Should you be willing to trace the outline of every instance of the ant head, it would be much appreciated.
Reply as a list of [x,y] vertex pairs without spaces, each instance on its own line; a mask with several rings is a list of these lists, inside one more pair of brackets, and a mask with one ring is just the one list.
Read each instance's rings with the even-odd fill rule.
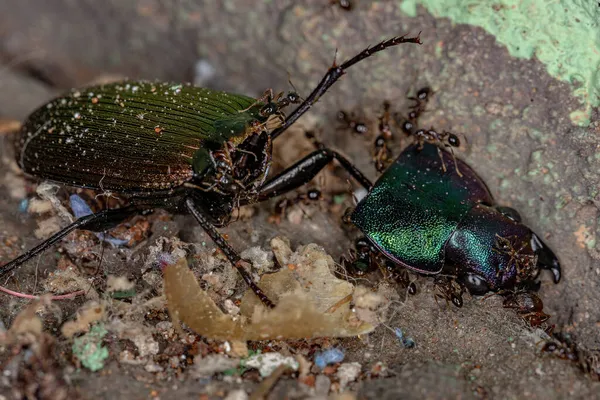
[[420,89],[417,93],[417,98],[419,101],[423,101],[427,100],[432,91],[431,90],[429,87],[427,87]]
[[298,93],[291,91],[290,93],[289,91],[286,97],[289,102],[295,104],[300,103],[301,99]]
[[338,3],[339,7],[346,11],[351,11],[353,6],[350,0],[339,0]]
[[321,197],[321,191],[317,189],[312,189],[308,191],[307,194],[309,200],[319,200]]
[[278,105],[272,102],[269,102],[260,109],[259,114],[263,117],[267,117],[273,114],[278,111],[279,108]]
[[377,148],[381,148],[381,147],[385,146],[386,142],[386,140],[383,135],[379,135],[375,140],[375,145]]
[[447,140],[449,145],[453,147],[459,147],[460,145],[460,140],[457,135],[454,134],[449,132]]
[[355,133],[360,134],[364,134],[368,132],[368,127],[363,123],[357,123],[354,128]]

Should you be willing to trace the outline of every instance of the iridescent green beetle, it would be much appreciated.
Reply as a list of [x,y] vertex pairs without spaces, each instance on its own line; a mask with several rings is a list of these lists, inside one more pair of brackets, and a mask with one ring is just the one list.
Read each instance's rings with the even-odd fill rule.
[[277,177],[267,180],[271,160],[272,142],[310,108],[348,68],[377,52],[402,43],[420,43],[419,37],[402,37],[387,40],[367,49],[340,65],[332,66],[309,96],[286,118],[282,109],[298,98],[294,94],[280,100],[269,95],[258,99],[183,85],[141,82],[126,82],[75,90],[39,108],[24,122],[16,145],[16,155],[19,166],[28,174],[68,185],[114,192],[130,200],[129,206],[84,216],[21,256],[0,267],[1,277],[54,244],[75,229],[101,231],[116,225],[132,215],[158,208],[164,208],[176,212],[191,213],[241,274],[244,279],[267,306],[274,305],[253,281],[246,269],[247,265],[215,228],[226,225],[236,207],[265,200],[298,187],[313,178],[309,171],[318,170],[333,159],[338,159],[359,179],[364,178],[344,158],[334,151],[316,151],[302,164],[293,166]]
[[433,144],[425,143],[408,146],[387,169],[358,204],[351,215],[351,220],[365,235],[372,244],[390,260],[396,264],[424,274],[435,275],[445,271],[455,276],[474,294],[532,286],[541,269],[549,269],[553,274],[554,283],[558,283],[561,277],[561,268],[557,258],[552,251],[535,233],[522,223],[517,211],[511,208],[496,206],[488,188],[470,166]]

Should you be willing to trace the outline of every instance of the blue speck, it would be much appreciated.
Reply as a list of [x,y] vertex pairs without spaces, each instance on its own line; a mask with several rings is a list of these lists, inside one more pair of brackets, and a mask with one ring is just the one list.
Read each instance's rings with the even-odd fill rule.
[[402,328],[395,327],[394,330],[396,336],[401,344],[406,348],[412,348],[416,345],[413,339],[409,337],[405,337],[401,329]]
[[123,239],[118,239],[111,236],[107,234],[101,233],[96,232],[95,235],[102,241],[104,241],[110,244],[114,247],[117,247],[125,245],[129,243],[129,240]]
[[[92,214],[93,213],[91,209],[87,203],[77,194],[70,195],[70,205],[74,215],[76,219],[78,219]],[[103,233],[95,232],[95,234],[100,240],[108,243],[115,247],[126,245],[130,241],[123,239],[118,239],[111,236]]]
[[76,219],[78,219],[86,216],[92,214],[92,210],[82,198],[78,194],[74,194],[70,196],[70,205]]
[[315,353],[314,362],[320,369],[324,369],[327,365],[341,362],[344,360],[345,354],[343,350],[339,348],[332,348],[316,354]]
[[18,209],[20,213],[27,213],[29,203],[29,199],[24,199],[20,201]]

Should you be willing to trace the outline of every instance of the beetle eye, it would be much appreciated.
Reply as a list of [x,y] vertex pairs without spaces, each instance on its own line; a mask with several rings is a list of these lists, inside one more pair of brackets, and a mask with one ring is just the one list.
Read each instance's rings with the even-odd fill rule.
[[463,284],[464,283],[471,295],[483,295],[489,291],[489,287],[485,280],[481,276],[474,274],[469,273],[464,280]]

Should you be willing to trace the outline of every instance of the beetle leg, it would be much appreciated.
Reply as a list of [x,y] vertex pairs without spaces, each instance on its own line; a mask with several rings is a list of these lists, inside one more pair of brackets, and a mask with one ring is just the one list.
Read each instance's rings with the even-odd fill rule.
[[258,201],[264,201],[295,189],[311,181],[324,167],[335,159],[368,191],[373,185],[349,160],[337,152],[327,148],[321,148],[308,155],[265,183],[259,190],[258,197]]
[[185,202],[186,207],[214,242],[238,271],[244,280],[265,306],[269,308],[274,308],[275,305],[255,282],[245,268],[251,265],[248,262],[242,259],[239,255],[227,241],[208,220],[196,206],[192,198],[187,198]]
[[532,232],[531,241],[531,246],[535,253],[538,257],[537,262],[537,266],[543,269],[547,269],[551,271],[553,275],[553,279],[554,283],[558,283],[561,278],[561,267],[559,262],[557,258],[553,252],[536,234]]
[[80,229],[100,232],[113,227],[117,225],[127,218],[135,214],[139,213],[139,210],[133,206],[129,206],[123,208],[106,210],[93,214],[88,215],[78,219],[38,245],[10,262],[0,267],[0,277],[21,265],[59,241],[75,229]]
[[372,47],[367,48],[352,58],[346,61],[339,66],[334,64],[326,73],[316,87],[301,105],[294,110],[286,119],[282,126],[272,132],[273,139],[281,134],[301,116],[309,110],[318,100],[345,72],[349,68],[355,64],[372,55],[389,47],[404,43],[413,43],[420,44],[420,38],[418,34],[416,37],[399,36],[383,41]]

